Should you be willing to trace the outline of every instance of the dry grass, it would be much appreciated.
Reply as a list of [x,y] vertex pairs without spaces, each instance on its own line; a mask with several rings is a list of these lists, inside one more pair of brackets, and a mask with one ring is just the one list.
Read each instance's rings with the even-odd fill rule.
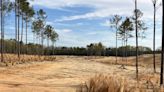
[[[4,59],[5,62],[4,63],[6,66],[11,65],[20,64],[33,61],[37,62],[44,61],[55,61],[56,59],[56,57],[54,56],[46,56],[30,55],[21,55],[20,60],[16,54],[5,54],[4,57],[5,61]],[[115,62],[116,57],[105,57],[101,56],[99,57],[92,56],[88,57],[85,57],[86,60],[103,63],[108,64],[116,64],[116,60]],[[153,65],[153,56],[151,55],[142,55],[144,56],[139,56],[139,66],[146,67],[152,67]],[[118,60],[117,65],[135,66],[135,57],[128,57],[126,62],[126,58],[118,57]],[[156,55],[156,65],[159,66],[160,66],[160,55]],[[0,57],[1,59],[1,55]],[[2,65],[1,63],[0,65]]]
[[[138,62],[139,66],[146,67],[152,67],[153,65],[153,55],[151,54],[145,54],[147,55],[143,55],[139,56],[139,64]],[[112,56],[110,57],[97,57],[93,58],[95,57],[89,57],[85,59],[88,59],[91,61],[94,61],[107,64],[116,64],[116,59],[117,58]],[[135,66],[135,63],[136,59],[135,61],[136,57],[134,56],[131,57],[123,58],[122,57],[118,57],[117,60],[118,58],[117,65]],[[160,54],[156,54],[156,64],[158,68],[160,66],[161,56]]]
[[[77,92],[164,92],[163,88],[159,88],[161,87],[157,86],[156,81],[159,79],[157,75],[144,75],[140,76],[140,79],[138,83],[135,81],[131,81],[127,80],[124,78],[119,76],[107,75],[96,75],[96,76],[92,78],[87,82],[83,84],[82,84],[78,87]],[[147,81],[145,82],[149,84],[145,84],[147,85],[146,87],[143,81]]]
[[118,78],[119,77],[110,76],[98,75],[94,77],[89,80],[90,81],[80,86],[80,88],[76,91],[79,92],[129,92],[127,91],[128,89],[127,84],[124,79]]
[[158,74],[142,74],[140,75],[139,76],[139,81],[142,85],[142,87],[146,89],[153,90],[153,92],[164,92],[164,90],[159,91],[159,88],[160,84],[159,86],[160,82],[160,75]]
[[[49,61],[55,61],[56,59],[56,57],[54,56],[45,56],[31,55],[21,55],[19,59],[18,56],[15,54],[4,54],[4,62],[1,62],[0,65],[3,66],[9,66],[17,64],[21,64],[26,63],[34,62]],[[1,56],[0,58],[1,60]]]
[[[16,80],[16,81],[25,84],[27,84],[27,87],[21,88],[21,86],[16,87],[14,87],[22,90],[28,90],[31,88],[36,87],[37,89],[36,82],[41,84],[39,84],[42,88],[42,84],[48,84],[50,85],[44,87],[44,89],[49,90],[49,92],[76,92],[76,87],[78,86],[77,92],[164,92],[164,90],[160,89],[159,84],[159,74],[154,74],[152,70],[152,63],[153,63],[152,59],[152,55],[147,55],[140,57],[139,62],[140,66],[139,67],[139,81],[137,84],[135,77],[135,57],[128,57],[128,62],[122,61],[121,57],[118,58],[118,65],[115,65],[115,57],[95,57],[61,56],[42,56],[22,55],[21,56],[20,61],[17,57],[17,55],[9,54],[5,54],[5,61],[4,66],[6,64],[9,66],[13,64],[14,66],[15,64],[28,63],[26,64],[18,65],[13,67],[0,67],[0,85],[1,88],[6,89],[10,89],[10,86],[8,87],[13,80],[15,82],[15,78],[20,78]],[[157,72],[159,72],[160,56],[161,55],[157,55]],[[121,70],[120,65],[125,64],[126,69],[122,69]],[[40,62],[42,61],[61,61],[59,62]],[[28,84],[29,80],[33,85],[29,87]],[[9,84],[4,84],[3,81],[5,81]],[[52,87],[52,83],[54,88],[50,91]],[[15,91],[18,92],[25,92],[23,91]],[[98,74],[105,74],[103,75],[96,75]],[[7,92],[13,92],[11,91],[4,91]],[[68,91],[69,88],[72,91]],[[37,62],[35,63],[30,63],[32,62]],[[46,92],[44,91],[39,91],[42,92]],[[36,92],[38,91],[34,91],[32,92]],[[60,88],[58,87],[63,86]],[[2,62],[0,65],[1,66]],[[89,79],[88,81],[86,80]]]

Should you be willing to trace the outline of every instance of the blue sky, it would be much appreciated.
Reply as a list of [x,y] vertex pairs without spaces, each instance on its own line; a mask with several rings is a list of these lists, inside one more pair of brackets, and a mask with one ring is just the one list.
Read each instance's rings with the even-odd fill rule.
[[[126,16],[130,16],[133,14],[134,6],[134,0],[34,0],[36,1],[30,3],[34,6],[35,10],[44,9],[46,12],[48,16],[47,20],[47,24],[51,24],[55,27],[56,31],[59,35],[59,39],[56,44],[58,46],[69,46],[67,47],[74,46],[85,47],[87,44],[94,43],[102,42],[106,47],[115,47],[115,30],[113,30],[108,26],[110,25],[109,20],[111,16],[117,14],[125,17]],[[152,40],[153,34],[153,8],[151,0],[138,0],[138,7],[144,14],[143,19],[147,25],[148,29],[146,32],[146,38],[142,40],[140,38],[140,40],[139,44],[143,46],[147,46],[152,48],[153,44]],[[161,45],[161,17],[162,11],[160,7],[157,12],[157,20],[156,43],[156,47],[160,47]],[[5,24],[10,25],[5,28],[9,30],[5,33],[6,35],[7,33],[6,38],[11,38],[15,36],[11,35],[14,33],[14,18],[12,14],[11,15],[7,17],[8,22]],[[135,45],[135,38],[133,38],[128,40],[130,45]],[[33,36],[31,32],[29,32],[29,39],[28,37],[29,42],[32,42],[33,38]],[[157,1],[161,2],[161,0]],[[120,43],[119,41],[119,45],[121,45]],[[31,31],[30,27],[29,30]]]

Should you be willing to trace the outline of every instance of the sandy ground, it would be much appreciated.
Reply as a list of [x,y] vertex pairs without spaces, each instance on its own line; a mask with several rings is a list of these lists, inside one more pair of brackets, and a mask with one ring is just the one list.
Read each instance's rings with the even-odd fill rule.
[[[89,78],[94,76],[97,74],[109,74],[123,76],[128,78],[132,80],[135,78],[135,67],[133,66],[126,66],[126,70],[125,68],[124,70],[120,68],[119,69],[120,65],[108,64],[100,62],[98,61],[109,61],[115,59],[111,57],[91,59],[87,59],[87,57],[81,57],[69,56],[71,57],[65,56],[58,56],[56,62],[36,62],[14,66],[10,67],[0,67],[0,92],[76,92],[76,89],[79,84],[83,83],[89,79]],[[143,67],[140,67],[140,74],[147,72],[152,71],[151,69]]]

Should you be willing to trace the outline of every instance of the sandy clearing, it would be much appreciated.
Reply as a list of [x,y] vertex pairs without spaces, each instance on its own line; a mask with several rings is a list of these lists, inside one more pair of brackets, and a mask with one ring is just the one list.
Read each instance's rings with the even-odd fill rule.
[[[97,74],[109,74],[123,76],[132,80],[133,79],[135,78],[135,67],[133,66],[126,66],[127,69],[123,70],[120,68],[120,65],[111,65],[98,62],[91,62],[95,60],[93,59],[87,59],[83,57],[75,57],[71,56],[73,57],[58,57],[58,58],[57,62],[40,62],[28,64],[24,64],[16,66],[10,67],[0,67],[0,92],[76,92],[76,88],[79,84],[83,83],[89,79],[89,78],[94,76]],[[148,69],[140,66],[140,70],[142,70],[142,73],[146,73],[144,72],[149,70]],[[103,59],[106,60],[106,59],[107,58]]]

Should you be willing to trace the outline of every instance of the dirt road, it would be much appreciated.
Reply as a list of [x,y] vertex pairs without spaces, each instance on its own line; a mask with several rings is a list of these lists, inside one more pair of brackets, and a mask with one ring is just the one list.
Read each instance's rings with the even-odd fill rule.
[[93,60],[89,60],[85,58],[81,57],[68,57],[64,56],[66,57],[57,57],[57,61],[55,62],[41,62],[26,64],[19,65],[11,67],[0,67],[0,92],[76,92],[76,88],[79,84],[83,83],[89,79],[89,78],[94,76],[97,74],[110,74],[124,76],[130,78],[134,78],[135,76],[135,67],[131,66],[127,66],[125,70],[121,70],[120,65],[111,65],[98,62],[94,62]]

